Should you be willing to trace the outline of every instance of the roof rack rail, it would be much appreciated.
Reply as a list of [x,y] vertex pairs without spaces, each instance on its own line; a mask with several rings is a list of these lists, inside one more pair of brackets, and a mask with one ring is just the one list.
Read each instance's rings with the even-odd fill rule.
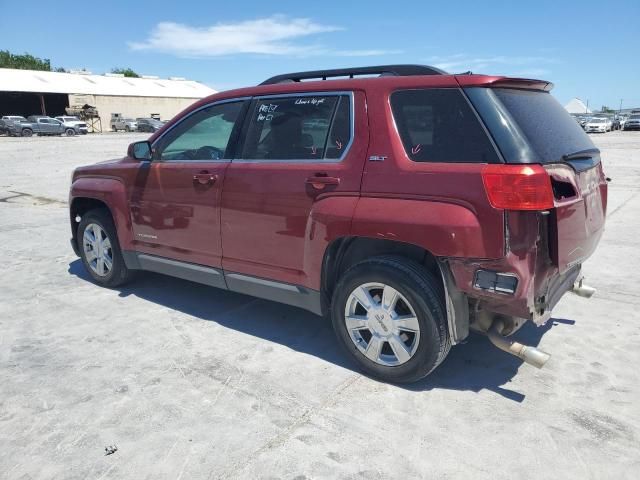
[[435,67],[423,65],[417,65],[401,64],[399,65],[388,65],[350,68],[311,71],[283,74],[272,77],[264,81],[259,85],[269,85],[281,83],[300,82],[304,80],[318,79],[325,80],[332,77],[346,77],[353,78],[356,76],[368,75],[393,76],[437,75],[443,75],[448,74],[444,71]]

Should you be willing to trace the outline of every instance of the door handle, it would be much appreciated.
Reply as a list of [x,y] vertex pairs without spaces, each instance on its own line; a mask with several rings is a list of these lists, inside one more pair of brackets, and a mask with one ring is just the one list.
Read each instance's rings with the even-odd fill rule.
[[218,177],[217,175],[204,172],[205,173],[194,174],[193,177],[193,182],[202,185],[209,185],[215,183]]
[[307,178],[305,183],[310,185],[314,188],[319,190],[323,189],[327,186],[336,186],[340,184],[340,178],[336,177],[329,176],[323,175],[316,175]]

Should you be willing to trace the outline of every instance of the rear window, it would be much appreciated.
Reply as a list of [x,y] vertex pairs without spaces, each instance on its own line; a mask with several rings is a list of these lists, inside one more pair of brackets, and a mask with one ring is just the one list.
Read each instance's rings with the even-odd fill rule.
[[589,137],[552,95],[546,92],[521,90],[505,88],[497,88],[492,90],[507,110],[526,138],[530,146],[535,152],[540,162],[553,162],[560,161],[563,155],[595,148]]
[[480,163],[498,163],[499,160],[494,147],[473,111],[460,91],[455,89],[421,89],[397,91],[391,95],[391,105],[395,122],[406,152],[410,159],[417,162],[438,162],[459,163],[463,162]]

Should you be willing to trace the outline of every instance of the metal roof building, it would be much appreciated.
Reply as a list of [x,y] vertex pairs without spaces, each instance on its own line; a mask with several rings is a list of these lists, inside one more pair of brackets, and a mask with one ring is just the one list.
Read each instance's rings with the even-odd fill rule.
[[66,108],[88,104],[97,108],[104,129],[109,129],[109,123],[112,114],[119,114],[125,117],[148,117],[154,115],[169,119],[195,101],[214,93],[213,89],[199,82],[176,78],[162,79],[154,77],[131,78],[116,74],[93,75],[87,72],[59,73],[55,72],[7,69],[0,68],[0,115],[30,115],[43,114],[52,116],[64,115]]

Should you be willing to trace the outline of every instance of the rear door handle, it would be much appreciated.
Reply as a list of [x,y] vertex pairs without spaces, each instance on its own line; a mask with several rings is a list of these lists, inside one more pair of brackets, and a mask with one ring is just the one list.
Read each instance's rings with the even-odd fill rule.
[[193,175],[193,182],[202,185],[214,184],[218,177],[218,176],[214,174],[203,172],[196,174]]
[[311,176],[306,179],[305,183],[310,185],[316,189],[322,189],[327,186],[332,185],[336,186],[340,184],[340,178],[336,177],[315,175],[317,176]]

